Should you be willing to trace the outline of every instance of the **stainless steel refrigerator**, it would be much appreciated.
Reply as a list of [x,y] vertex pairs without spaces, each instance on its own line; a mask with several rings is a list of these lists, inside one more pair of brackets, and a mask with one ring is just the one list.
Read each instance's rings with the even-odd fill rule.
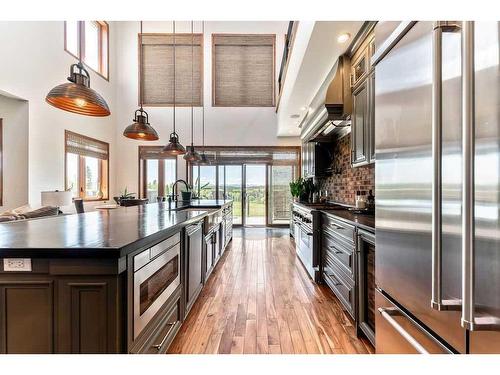
[[500,353],[500,47],[500,22],[401,22],[388,29],[381,23],[373,59],[375,64],[376,222],[376,349],[378,353]]

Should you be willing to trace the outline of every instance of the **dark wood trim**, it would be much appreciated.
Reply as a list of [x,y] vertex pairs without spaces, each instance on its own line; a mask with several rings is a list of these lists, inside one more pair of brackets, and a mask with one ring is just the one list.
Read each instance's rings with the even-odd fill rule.
[[[99,63],[101,72],[94,69],[85,62],[85,21],[78,21],[78,29],[77,33],[78,43],[78,55],[75,55],[67,49],[67,32],[66,21],[64,21],[64,50],[76,59],[80,60],[81,55],[81,60],[85,67],[102,78],[109,82],[109,62],[110,58],[109,51],[110,37],[109,24],[105,21],[92,21],[98,23],[100,26],[99,32],[98,63]],[[102,53],[104,49],[102,45],[103,41],[103,28],[105,28],[106,40],[107,38],[105,65],[104,60]]]
[[[204,103],[204,34],[200,33],[194,33],[194,37],[201,36],[200,48],[201,46],[201,51],[200,88],[201,89],[200,96],[200,104],[193,105],[193,107],[202,107]],[[137,33],[137,50],[138,72],[138,105],[141,105],[141,100],[142,82],[140,74],[141,69],[140,68],[141,61],[140,60],[140,50],[142,42],[141,39],[141,33]],[[173,107],[173,103],[169,103],[153,104],[143,103],[143,107],[164,107],[166,108]],[[173,36],[173,33],[142,33],[142,36]],[[191,33],[176,33],[175,36],[191,36]],[[188,104],[178,104],[176,103],[175,107],[192,107]]]
[[[282,87],[283,88],[286,77],[287,72],[289,63],[290,61],[290,57],[293,51],[293,48],[297,32],[296,32],[298,27],[299,21],[294,21],[293,28],[291,39],[289,43],[290,47],[289,46],[288,58],[286,62],[285,63],[283,74],[281,82],[282,82],[281,89]],[[277,93],[276,110],[277,113],[278,111],[281,98],[282,90],[282,89]],[[285,40],[284,47],[286,47],[286,39],[287,35],[285,33]]]
[[[211,84],[212,88],[212,107],[221,107],[236,108],[240,107],[255,108],[261,108],[276,107],[276,34],[269,34],[247,33],[238,34],[232,33],[212,33],[211,36],[212,49],[211,50],[211,62],[212,80]],[[215,61],[215,48],[216,44],[214,38],[218,36],[261,36],[274,37],[273,42],[273,62],[272,93],[273,91],[272,100],[273,100],[272,105],[263,105],[259,106],[251,105],[232,105],[234,106],[220,105],[216,104],[215,99],[215,70],[216,66]]]

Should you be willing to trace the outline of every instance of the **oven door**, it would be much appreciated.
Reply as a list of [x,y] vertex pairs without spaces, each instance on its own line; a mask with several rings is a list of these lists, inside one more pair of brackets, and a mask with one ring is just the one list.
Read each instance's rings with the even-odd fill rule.
[[134,273],[134,304],[133,308],[134,322],[134,340],[138,336],[159,310],[166,302],[180,284],[180,243],[172,247],[143,267]]
[[297,248],[298,255],[310,276],[314,279],[313,258],[313,236],[312,229],[306,225],[302,224],[299,231],[300,233]]

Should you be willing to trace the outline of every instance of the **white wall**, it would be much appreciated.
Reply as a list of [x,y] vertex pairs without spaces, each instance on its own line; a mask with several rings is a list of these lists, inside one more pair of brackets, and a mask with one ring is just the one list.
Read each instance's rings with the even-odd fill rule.
[[0,94],[0,117],[3,121],[2,147],[3,167],[3,205],[0,207],[2,211],[12,209],[24,205],[28,203],[28,102],[11,98]]
[[[138,145],[143,144],[165,144],[172,129],[172,108],[146,108],[150,115],[150,121],[160,134],[160,141],[147,143],[126,139],[122,134],[124,128],[132,122],[133,115],[138,106],[137,100],[138,68],[137,44],[138,22],[110,22],[110,73],[109,82],[91,71],[91,86],[105,98],[111,110],[111,116],[104,118],[87,117],[66,112],[52,107],[45,102],[45,96],[51,88],[66,81],[70,65],[77,61],[64,50],[63,21],[33,22],[27,21],[11,22],[1,21],[0,26],[0,91],[7,92],[28,102],[29,114],[28,200],[31,205],[40,204],[40,191],[64,189],[64,129],[69,130],[105,141],[110,143],[110,198],[126,187],[131,191],[136,191],[138,184]],[[299,145],[299,138],[277,137],[277,120],[274,108],[211,108],[211,33],[276,33],[276,76],[278,76],[287,22],[207,22],[205,26],[204,55],[204,92],[207,145]],[[177,130],[184,145],[190,144],[190,108],[177,108]],[[172,32],[172,22],[144,22],[144,32]],[[195,144],[201,144],[201,108],[195,108]],[[190,22],[177,22],[176,32],[190,32]],[[185,178],[185,164],[181,156],[178,160],[178,177]],[[195,32],[201,32],[201,22],[195,22]]]
[[[112,195],[116,188],[115,177],[116,173],[115,166],[116,155],[115,148],[115,113],[116,109],[115,92],[116,75],[115,70],[115,56],[116,36],[114,24],[110,23],[110,82],[91,72],[91,87],[98,91],[106,100],[111,109],[112,115],[104,118],[95,118],[74,114],[57,109],[45,103],[45,97],[51,88],[66,81],[70,65],[76,62],[76,59],[64,51],[64,25],[63,21],[37,22],[25,21],[21,22],[0,22],[0,45],[1,49],[0,66],[0,89],[29,102],[29,203],[35,205],[40,204],[40,192],[44,190],[64,189],[64,129],[97,138],[110,144],[110,186]],[[11,183],[6,179],[5,185]]]
[[[277,120],[275,108],[240,108],[212,107],[212,74],[211,33],[255,33],[276,34],[276,78],[278,75],[288,22],[239,22],[206,22],[204,44],[204,88],[206,145],[245,145],[249,146],[270,145],[300,145],[298,138],[277,137]],[[137,36],[139,29],[139,22],[119,22],[116,27],[120,37],[117,43],[118,77],[117,107],[115,111],[117,118],[117,133],[118,165],[117,178],[119,189],[126,187],[134,192],[138,187],[138,145],[166,144],[172,128],[172,108],[145,108],[149,114],[150,122],[160,134],[160,140],[156,142],[140,142],[128,139],[122,136],[123,129],[132,122],[133,113],[137,108],[138,63]],[[190,143],[190,108],[177,108],[176,125],[182,144],[186,145]],[[172,32],[172,22],[143,22],[143,32]],[[201,144],[201,108],[195,108],[195,144]],[[176,22],[176,32],[190,32],[190,22]],[[185,178],[185,161],[179,156],[178,161],[178,178]],[[195,22],[194,31],[201,32],[202,22]]]

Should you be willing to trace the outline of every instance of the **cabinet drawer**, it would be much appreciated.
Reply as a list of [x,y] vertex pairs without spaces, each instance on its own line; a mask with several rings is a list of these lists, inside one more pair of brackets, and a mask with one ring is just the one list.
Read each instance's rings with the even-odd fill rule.
[[350,244],[354,244],[354,238],[355,228],[351,225],[343,222],[332,217],[327,215],[323,215],[322,223],[322,229],[327,232],[328,232],[335,238],[346,241]]
[[322,237],[323,258],[331,260],[337,263],[343,270],[346,273],[354,280],[355,254],[354,245],[347,246],[342,242],[337,241],[331,236],[325,232]]
[[347,281],[341,270],[332,262],[328,260],[324,261],[323,273],[323,278],[325,282],[335,294],[347,311],[354,320],[355,310],[355,286],[353,282]]
[[151,258],[153,258],[160,254],[169,248],[176,244],[180,242],[180,233],[178,233],[161,242],[154,246],[150,249],[151,253]]
[[169,346],[173,340],[177,332],[180,327],[181,318],[180,311],[180,298],[166,314],[165,318],[161,322],[156,330],[158,332],[146,347],[144,353],[151,354],[161,354],[166,352]]

